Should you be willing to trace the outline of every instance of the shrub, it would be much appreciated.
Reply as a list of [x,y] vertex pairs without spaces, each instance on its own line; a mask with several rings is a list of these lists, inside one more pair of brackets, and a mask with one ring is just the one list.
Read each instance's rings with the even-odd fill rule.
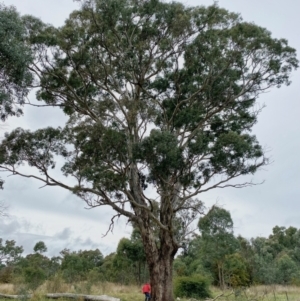
[[6,266],[8,267],[2,267],[4,268],[0,269],[0,283],[10,283],[12,282],[13,274],[13,268],[10,266]]
[[207,298],[211,296],[211,294],[209,290],[209,280],[206,278],[200,275],[195,275],[187,277],[185,276],[181,277],[177,277],[175,280],[174,291],[175,296],[178,297],[183,297],[200,299]]
[[32,267],[28,267],[24,269],[24,278],[25,282],[30,289],[34,290],[44,282],[46,277],[45,272],[40,268]]

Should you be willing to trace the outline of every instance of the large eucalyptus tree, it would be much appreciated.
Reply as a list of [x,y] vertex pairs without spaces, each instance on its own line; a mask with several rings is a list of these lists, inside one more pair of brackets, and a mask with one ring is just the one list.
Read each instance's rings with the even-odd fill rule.
[[[212,189],[231,186],[242,187],[252,184],[244,181],[239,184],[231,181],[246,174],[252,174],[267,163],[263,150],[250,131],[257,119],[256,101],[258,96],[270,88],[289,83],[290,72],[298,66],[295,50],[288,46],[287,40],[272,38],[270,32],[251,23],[243,22],[240,16],[222,9],[215,5],[208,7],[187,7],[177,2],[168,3],[157,0],[92,0],[83,2],[79,10],[73,12],[62,27],[38,26],[32,21],[27,23],[30,42],[35,53],[35,62],[30,68],[35,77],[38,86],[37,99],[45,104],[61,108],[70,118],[64,128],[46,128],[31,132],[20,128],[7,135],[1,145],[1,168],[17,175],[36,178],[49,186],[59,186],[72,192],[92,207],[110,205],[117,214],[127,217],[140,231],[150,272],[154,301],[169,301],[173,299],[172,288],[172,265],[174,257],[188,231],[188,226],[201,210],[203,204],[196,196]],[[66,161],[61,170],[65,176],[73,177],[77,182],[73,186],[54,177],[52,171],[59,155]],[[25,174],[18,168],[24,162],[37,169],[41,174]]]

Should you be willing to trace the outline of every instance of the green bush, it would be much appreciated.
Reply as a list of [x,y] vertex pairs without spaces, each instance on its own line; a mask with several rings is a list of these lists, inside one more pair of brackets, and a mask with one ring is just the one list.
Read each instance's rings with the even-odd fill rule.
[[26,285],[27,283],[28,288],[34,290],[44,282],[46,278],[45,272],[40,268],[34,267],[26,267],[23,272],[24,272],[24,278]]
[[174,293],[176,297],[183,297],[199,299],[207,298],[211,296],[211,294],[209,288],[209,280],[206,278],[200,275],[193,275],[193,276],[186,277],[188,276],[178,277],[175,279],[174,288]]

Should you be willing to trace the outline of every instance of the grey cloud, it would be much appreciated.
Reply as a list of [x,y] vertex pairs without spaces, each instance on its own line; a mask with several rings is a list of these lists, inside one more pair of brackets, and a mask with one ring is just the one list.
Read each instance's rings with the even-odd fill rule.
[[15,220],[10,221],[12,222],[5,223],[4,220],[0,219],[0,235],[4,235],[7,236],[12,234],[15,233],[21,229],[21,226],[19,222]]
[[39,188],[41,184],[37,181],[23,178],[13,177],[6,178],[5,188],[2,193],[2,198],[9,204],[11,213],[12,212],[17,209],[22,211],[24,209],[36,212],[41,211],[53,216],[53,220],[65,217],[65,216],[72,217],[81,220],[91,221],[92,220],[100,223],[104,223],[108,224],[114,211],[109,207],[94,208],[93,210],[89,210],[85,209],[86,205],[84,202],[70,192],[58,187],[46,187],[40,190]]
[[71,228],[67,228],[63,229],[60,233],[59,231],[58,233],[54,235],[54,238],[61,240],[65,240],[69,239],[72,233],[73,232],[69,229]]
[[[98,249],[102,252],[104,251],[102,250],[106,247],[104,245],[100,243],[100,244],[95,242],[90,239],[92,238],[88,238],[84,241],[84,245],[89,245],[91,249]],[[115,250],[115,246],[113,249]]]
[[23,218],[19,218],[15,216],[8,216],[10,217],[0,219],[0,235],[9,237],[8,236],[10,235],[22,232],[34,232],[38,234],[36,235],[43,235],[43,228],[42,226],[38,224],[32,223],[30,221]]

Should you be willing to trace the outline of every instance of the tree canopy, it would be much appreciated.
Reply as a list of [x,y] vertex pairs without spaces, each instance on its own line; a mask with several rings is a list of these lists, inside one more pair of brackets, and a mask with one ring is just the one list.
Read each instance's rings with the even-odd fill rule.
[[14,7],[7,7],[1,4],[0,5],[0,118],[4,120],[10,115],[21,115],[22,111],[19,105],[24,103],[29,90],[33,77],[28,67],[33,58],[31,49],[26,42],[26,38],[27,34],[23,19],[20,16]]
[[[28,35],[27,39],[35,53],[35,60],[28,68],[36,78],[38,88],[37,99],[45,104],[61,108],[69,118],[65,128],[45,128],[33,132],[19,128],[6,135],[0,146],[0,167],[16,175],[35,178],[50,186],[59,186],[72,192],[92,207],[107,205],[116,210],[116,216],[125,215],[140,231],[151,276],[154,300],[172,300],[171,280],[173,259],[185,236],[190,230],[189,226],[201,211],[203,204],[196,196],[212,189],[228,187],[244,187],[252,184],[242,181],[238,184],[232,180],[241,176],[254,173],[268,162],[263,150],[251,130],[256,121],[259,110],[255,109],[259,95],[271,88],[290,84],[290,74],[298,65],[295,49],[289,46],[287,40],[273,38],[269,31],[252,23],[244,22],[240,16],[214,5],[207,7],[187,7],[177,1],[169,3],[156,0],[94,0],[82,2],[80,9],[73,12],[62,27],[58,28],[48,25],[36,26],[37,20],[28,18],[26,24]],[[52,169],[56,167],[58,155],[65,161],[61,169],[63,175],[73,178],[75,185],[59,180],[53,176]],[[18,168],[25,162],[38,170],[39,174],[25,174]],[[158,208],[153,206],[155,197]]]
[[35,253],[37,253],[41,254],[47,252],[47,248],[44,242],[42,241],[40,241],[36,243],[33,249]]
[[[205,216],[199,220],[198,226],[201,234],[203,258],[206,263],[216,268],[218,276],[218,285],[224,288],[226,287],[226,263],[227,265],[227,271],[232,265],[236,265],[237,258],[233,255],[238,249],[238,242],[233,233],[233,222],[230,213],[226,210],[217,206],[213,206]],[[228,258],[235,263],[230,265]]]
[[[14,7],[7,7],[0,3],[0,120],[5,121],[8,116],[19,116],[22,114],[22,110],[21,106],[25,103],[25,99],[28,93],[34,77],[28,67],[33,58],[32,52],[30,47],[26,42],[27,33],[23,20]],[[4,181],[0,177],[0,188],[2,190]],[[0,203],[0,216],[2,212],[3,208]]]
[[0,238],[0,265],[9,265],[16,262],[20,257],[23,251],[23,247],[19,246],[16,246],[16,242],[13,240],[6,240],[4,245],[3,243],[3,240],[4,239]]

